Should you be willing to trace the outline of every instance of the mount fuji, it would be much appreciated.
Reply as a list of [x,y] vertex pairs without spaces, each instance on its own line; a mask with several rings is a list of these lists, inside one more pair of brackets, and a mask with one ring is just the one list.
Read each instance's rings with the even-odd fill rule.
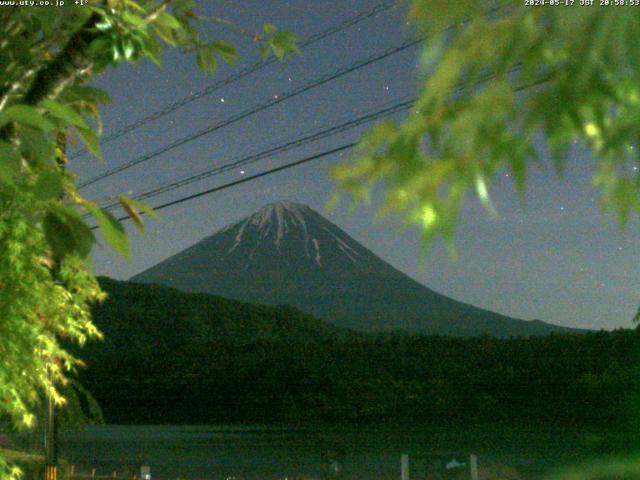
[[287,304],[334,324],[362,331],[401,330],[414,333],[465,336],[487,334],[500,337],[542,335],[555,331],[572,330],[539,321],[518,320],[460,302],[435,292],[399,271],[367,249],[334,224],[306,205],[283,201],[267,205],[252,215],[217,232],[132,278],[134,282],[159,284],[188,292],[208,293],[248,302],[274,305]]

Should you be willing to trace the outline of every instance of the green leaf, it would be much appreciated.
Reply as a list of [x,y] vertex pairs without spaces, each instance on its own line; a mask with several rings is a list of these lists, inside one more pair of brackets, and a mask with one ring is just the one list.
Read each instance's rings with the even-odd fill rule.
[[134,42],[129,39],[123,40],[122,49],[124,58],[128,61],[135,61],[138,57],[136,48]]
[[77,131],[79,135],[91,153],[97,158],[102,159],[102,155],[100,149],[99,141],[99,137],[96,133],[92,128],[78,128]]
[[169,14],[165,12],[163,12],[158,15],[154,22],[154,25],[160,25],[164,27],[164,28],[177,30],[182,28],[182,26],[178,20],[174,16]]
[[[510,165],[511,171],[514,177],[514,181],[518,190],[520,194],[524,193],[526,177],[527,173],[525,156],[521,155],[514,155],[510,160]],[[525,198],[520,198],[523,200]]]
[[277,44],[276,44],[272,41],[270,44],[271,49],[275,55],[278,59],[283,59],[286,53],[286,50],[281,46]]
[[101,69],[110,64],[114,59],[114,51],[115,45],[112,37],[103,35],[93,40],[90,44],[87,51],[88,56],[93,59]]
[[123,19],[133,27],[139,30],[146,31],[147,27],[147,23],[140,16],[136,15],[129,11],[124,10],[123,15]]
[[75,126],[79,128],[89,128],[89,126],[82,116],[72,108],[59,102],[45,98],[40,104],[53,116],[67,123]]
[[143,212],[155,219],[158,219],[158,214],[149,206],[143,203],[135,201],[126,195],[119,195],[119,201],[124,210],[125,210],[136,226],[140,231],[144,231],[144,226],[143,221],[139,212]]
[[475,179],[475,185],[476,193],[483,206],[485,207],[492,216],[497,217],[498,215],[496,210],[490,197],[489,192],[488,186],[485,179],[482,175],[477,175]]
[[217,61],[214,54],[212,49],[208,46],[204,46],[198,50],[197,55],[197,62],[199,67],[204,71],[210,73],[214,73],[217,68]]
[[265,23],[263,27],[263,29],[265,33],[270,34],[277,32],[277,28],[274,24],[270,23]]
[[67,88],[61,96],[63,98],[69,101],[90,101],[98,103],[108,104],[111,103],[111,99],[105,91],[94,87],[75,85]]
[[27,105],[18,104],[9,107],[3,112],[4,116],[8,121],[12,121],[33,127],[42,131],[50,131],[54,129],[55,125],[49,121],[35,108]]
[[153,28],[155,32],[163,41],[172,46],[176,46],[176,40],[173,28],[168,27],[163,23],[154,23]]
[[59,259],[63,259],[66,255],[74,253],[83,258],[88,255],[95,241],[95,237],[89,227],[84,221],[79,213],[71,208],[63,205],[56,205],[47,212],[43,222],[43,226],[45,237],[55,256]]
[[86,207],[96,220],[104,237],[107,242],[113,249],[127,259],[130,253],[129,244],[126,232],[121,223],[106,210],[101,208],[90,206]]
[[178,44],[187,46],[200,45],[202,42],[198,39],[200,38],[199,33],[189,22],[187,18],[182,18],[179,23],[181,28],[173,30],[175,40]]
[[160,67],[162,60],[162,49],[159,43],[155,37],[151,36],[144,36],[142,39],[142,53],[154,63]]
[[106,31],[112,28],[113,28],[113,22],[109,17],[105,16],[103,16],[100,21],[96,23],[95,27],[99,30],[102,31]]
[[268,58],[270,54],[271,50],[270,45],[266,43],[262,43],[258,48],[261,56],[264,59]]
[[4,141],[0,141],[0,180],[6,183],[12,184],[20,170],[21,159],[19,154],[10,143]]
[[55,154],[53,144],[47,136],[40,130],[23,125],[18,125],[16,129],[17,134],[20,141],[20,149],[23,155],[33,162],[46,165],[54,158]]
[[44,170],[38,177],[35,187],[35,194],[38,199],[44,201],[59,197],[63,192],[62,176],[60,172],[51,170]]
[[219,40],[214,42],[210,45],[211,49],[221,57],[226,63],[232,64],[236,62],[238,58],[237,52],[234,46],[227,42]]
[[271,47],[278,58],[282,58],[293,53],[302,54],[296,43],[300,39],[297,35],[291,32],[285,31],[281,31],[276,34],[271,41]]
[[119,199],[122,202],[127,202],[138,210],[144,213],[154,220],[159,220],[160,218],[159,214],[150,206],[142,202],[140,202],[125,195],[120,195]]
[[189,11],[194,9],[196,5],[194,0],[175,0],[173,3],[174,9],[178,11]]

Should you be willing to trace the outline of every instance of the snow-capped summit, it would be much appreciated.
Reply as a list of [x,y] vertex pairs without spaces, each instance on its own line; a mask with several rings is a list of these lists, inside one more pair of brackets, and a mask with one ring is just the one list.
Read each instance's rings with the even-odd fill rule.
[[543,334],[555,329],[552,325],[517,320],[461,303],[432,291],[394,268],[356,241],[340,228],[306,205],[285,201],[267,205],[251,215],[227,227],[134,277],[133,281],[171,286],[184,291],[210,293],[249,302],[269,304],[288,304],[333,323],[358,329],[403,329],[427,333],[471,335],[485,332],[501,336]]
[[278,247],[285,235],[297,228],[301,228],[306,231],[306,222],[305,217],[309,215],[312,211],[308,206],[286,201],[280,201],[265,206],[242,222],[243,224],[236,236],[236,245],[240,243],[247,226],[257,227],[258,231],[264,236],[268,236],[272,230],[275,234],[275,243]]
[[[235,261],[247,269],[263,255],[276,255],[282,262],[295,263],[306,260],[312,263],[314,267],[323,267],[322,258],[330,253],[338,254],[338,259],[356,263],[365,252],[359,252],[363,247],[329,221],[306,205],[285,201],[282,201],[266,205],[250,216],[221,230],[217,235],[234,231],[233,242],[225,251],[230,255],[237,250],[248,252],[244,257],[236,256]],[[337,248],[336,252],[329,251]]]

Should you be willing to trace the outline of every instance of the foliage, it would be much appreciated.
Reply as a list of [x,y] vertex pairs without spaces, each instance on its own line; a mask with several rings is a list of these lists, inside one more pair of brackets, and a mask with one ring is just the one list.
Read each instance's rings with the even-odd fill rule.
[[[27,453],[23,451],[4,448],[0,448],[0,458],[3,458],[19,468],[21,477],[27,480],[43,478],[44,476],[45,460],[44,456],[40,455]],[[61,478],[67,478],[68,470],[68,464],[62,458],[58,465],[58,476]]]
[[[536,7],[536,2],[504,0],[446,2],[442,0],[410,0],[410,18],[426,38],[422,54],[422,82],[413,110],[402,122],[383,122],[362,138],[352,159],[332,170],[340,191],[356,203],[367,200],[378,185],[387,193],[379,214],[395,213],[421,228],[425,247],[441,234],[453,254],[455,228],[463,202],[471,193],[494,215],[489,189],[497,177],[507,170],[524,201],[527,171],[533,161],[542,165],[547,157],[560,175],[565,169],[569,150],[575,145],[582,145],[590,152],[593,187],[599,190],[603,212],[614,212],[624,229],[632,215],[640,213],[640,122],[640,55],[633,42],[640,32],[640,15],[631,2],[604,1],[588,7],[580,1],[550,2]],[[562,402],[571,399],[565,418],[579,405],[587,419],[609,410],[602,400],[637,402],[637,356],[624,361],[597,357],[591,368],[608,368],[607,372],[567,370],[558,385],[551,365],[541,381],[541,391],[554,384],[555,398]],[[558,478],[638,478],[638,461],[594,465],[562,474]],[[568,349],[559,361],[564,362],[583,351]],[[541,152],[533,146],[540,139],[545,147]],[[568,395],[573,389],[584,390],[576,396]],[[497,401],[488,391],[487,400]],[[514,366],[503,366],[508,373]],[[540,394],[531,390],[532,399]]]
[[188,294],[164,287],[100,279],[101,285],[109,294],[108,300],[94,308],[94,321],[106,333],[105,345],[89,345],[84,353],[88,366],[81,378],[103,407],[107,421],[117,423],[316,422],[374,424],[383,422],[451,426],[477,423],[532,424],[562,428],[635,429],[637,424],[629,424],[635,413],[630,408],[640,393],[636,364],[639,352],[640,333],[632,330],[506,339],[487,337],[457,338],[400,334],[370,335],[341,329],[291,309],[251,305],[203,294]]
[[604,461],[595,462],[591,461],[580,466],[564,470],[551,477],[551,480],[608,480],[631,479],[637,478],[638,473],[640,470],[640,459],[636,454],[628,458],[615,458]]
[[40,455],[35,455],[10,449],[0,448],[0,463],[5,459],[13,465],[13,475],[18,475],[18,469],[25,478],[39,478],[43,477],[44,467],[44,457]]
[[518,190],[523,194],[530,161],[541,162],[541,154],[532,147],[535,138],[544,138],[557,171],[564,169],[568,150],[575,141],[585,144],[593,155],[593,185],[600,189],[603,210],[614,209],[623,227],[632,213],[640,212],[640,171],[636,172],[640,134],[640,53],[633,43],[640,32],[640,14],[632,7],[619,6],[625,2],[608,2],[611,6],[581,6],[579,1],[561,2],[557,7],[529,6],[528,2],[508,0],[488,1],[465,0],[453,3],[440,0],[412,0],[410,17],[426,37],[422,57],[424,79],[412,112],[402,123],[383,122],[362,138],[353,159],[332,171],[341,189],[356,203],[368,199],[375,185],[384,184],[387,194],[381,214],[393,212],[421,226],[426,245],[440,233],[452,247],[457,216],[466,196],[471,192],[491,211],[490,185],[502,171],[509,170]]
[[[232,63],[236,57],[235,48],[222,40],[203,38],[194,2],[189,0],[158,1],[107,0],[84,6],[63,5],[58,8],[6,8],[0,9],[0,122],[0,251],[0,357],[0,418],[10,417],[15,424],[28,427],[34,424],[34,407],[43,394],[51,395],[59,405],[65,402],[60,390],[67,382],[66,375],[81,363],[60,344],[60,339],[81,344],[100,335],[90,318],[90,305],[105,298],[85,261],[96,239],[80,212],[86,211],[95,218],[107,243],[126,257],[130,253],[124,229],[111,214],[80,194],[75,185],[75,176],[63,168],[66,162],[65,149],[69,138],[78,137],[95,156],[100,157],[99,138],[101,127],[98,105],[109,101],[107,93],[85,84],[108,67],[145,58],[160,64],[163,43],[188,51],[196,51],[197,62],[207,71],[214,71],[216,58]],[[268,26],[259,41],[281,59],[297,51],[295,35]],[[139,212],[146,208],[121,195],[119,201],[141,227]],[[0,479],[10,474],[1,464]]]

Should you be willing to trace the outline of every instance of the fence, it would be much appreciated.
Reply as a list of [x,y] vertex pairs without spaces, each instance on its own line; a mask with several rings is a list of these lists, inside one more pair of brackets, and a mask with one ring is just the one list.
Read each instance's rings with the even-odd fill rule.
[[96,468],[86,469],[78,468],[72,464],[69,469],[68,480],[111,480],[115,479],[128,480],[151,480],[151,474],[150,467],[146,466],[141,466],[139,472],[134,471],[130,467],[122,471],[113,470],[109,475],[101,474],[97,474]]

